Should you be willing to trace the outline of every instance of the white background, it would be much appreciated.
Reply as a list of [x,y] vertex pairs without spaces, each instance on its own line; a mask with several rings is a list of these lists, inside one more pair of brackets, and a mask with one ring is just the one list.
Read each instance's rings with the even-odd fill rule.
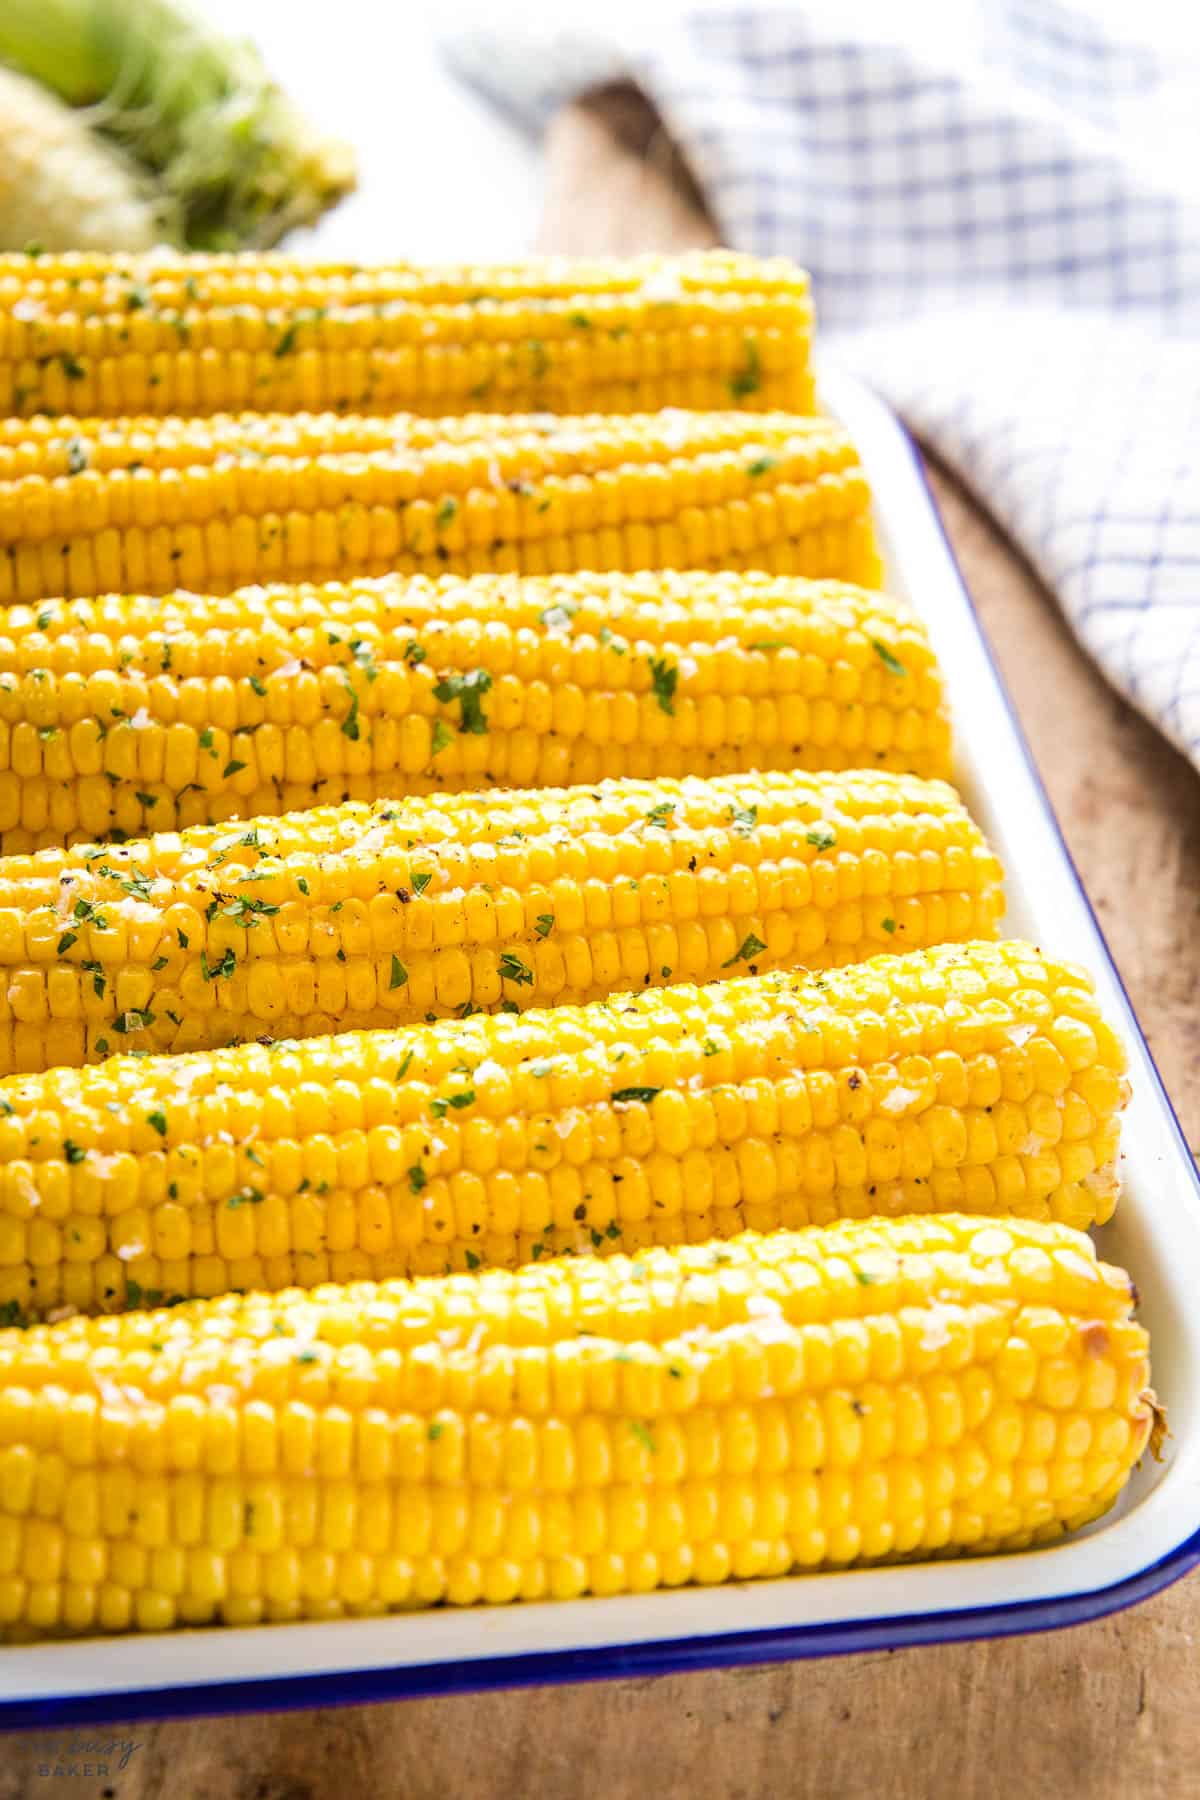
[[192,0],[200,14],[220,30],[254,39],[275,79],[323,127],[348,140],[358,151],[360,190],[339,205],[315,231],[294,237],[289,248],[332,256],[496,259],[528,249],[536,229],[541,197],[541,157],[537,146],[522,130],[450,73],[437,54],[435,34],[453,0],[280,0]]

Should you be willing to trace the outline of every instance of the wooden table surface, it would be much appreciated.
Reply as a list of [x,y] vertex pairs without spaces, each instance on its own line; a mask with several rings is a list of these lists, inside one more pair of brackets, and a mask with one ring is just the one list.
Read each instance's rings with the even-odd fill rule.
[[[1200,1580],[1185,1580],[1129,1613],[1052,1635],[700,1674],[311,1712],[119,1727],[136,1745],[123,1772],[106,1780],[38,1774],[65,1734],[14,1734],[0,1740],[0,1799],[105,1793],[127,1800],[307,1800],[340,1793],[436,1800],[624,1800],[652,1794],[660,1800],[756,1800],[760,1796],[832,1800],[1003,1800],[1049,1794],[1061,1800],[1182,1800],[1200,1793],[1200,1665],[1191,1663],[1200,1622]],[[937,499],[1059,817],[1191,1143],[1200,1143],[1200,782],[1190,767],[1108,688],[1065,630],[1049,594],[950,478],[932,470]],[[638,105],[613,94],[566,113],[554,127],[543,245],[572,252],[678,246],[713,240],[687,181]]]

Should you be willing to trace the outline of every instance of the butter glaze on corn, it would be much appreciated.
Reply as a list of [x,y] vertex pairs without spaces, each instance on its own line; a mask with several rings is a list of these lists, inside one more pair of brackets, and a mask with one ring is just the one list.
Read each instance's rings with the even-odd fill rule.
[[0,413],[207,414],[229,411],[406,410],[434,415],[474,411],[651,411],[665,406],[812,409],[811,345],[814,318],[807,275],[788,261],[701,250],[678,256],[643,255],[625,259],[532,258],[509,265],[355,267],[282,256],[0,257]]
[[748,568],[877,584],[880,574],[864,474],[850,440],[831,421],[778,414],[664,412],[614,417],[600,415],[370,419],[253,414],[207,420],[10,421],[0,434],[0,455],[15,473],[0,479],[0,603],[127,590],[162,594],[178,587],[223,591],[256,580],[341,578],[356,574],[507,571],[538,575],[579,569]]
[[950,730],[941,677],[924,626],[908,605],[862,588],[759,574],[667,574],[387,579],[247,590],[228,596],[113,597],[12,608],[0,618],[0,849],[8,851],[290,811],[316,805],[449,790],[584,784],[610,776],[718,775],[746,769],[895,769],[938,778],[950,775]]
[[[992,937],[1003,905],[998,862],[950,787],[868,770],[843,775],[747,774],[707,781],[605,782],[594,788],[452,796],[331,808],[110,846],[0,858],[0,1073],[93,1061],[116,1049],[193,1050],[260,1036],[297,1037],[490,1010],[588,1001],[618,991],[800,964],[817,969],[948,940]],[[150,1024],[114,1031],[131,1013]]]
[[502,1265],[563,1253],[608,1252],[870,1215],[960,1211],[1059,1219],[1079,1227],[1108,1218],[1116,1201],[1120,1113],[1126,1098],[1122,1044],[1102,1017],[1086,973],[1008,941],[910,952],[815,976],[774,973],[698,987],[682,985],[590,1004],[170,1057],[127,1058],[0,1081],[0,1300],[16,1315],[48,1313],[61,1305],[112,1310],[143,1299]]
[[1133,1288],[1125,1272],[1098,1262],[1087,1238],[1064,1227],[951,1217],[862,1223],[678,1249],[428,1281],[225,1298],[175,1309],[0,1333],[0,1629],[16,1637],[345,1617],[423,1606],[617,1593],[894,1559],[1015,1549],[1052,1542],[1108,1509],[1158,1427],[1145,1332],[1132,1318]]

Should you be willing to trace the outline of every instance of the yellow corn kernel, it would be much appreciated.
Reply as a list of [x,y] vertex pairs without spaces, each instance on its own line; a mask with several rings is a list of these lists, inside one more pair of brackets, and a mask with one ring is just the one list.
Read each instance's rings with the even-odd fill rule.
[[[0,1073],[33,1066],[40,1034],[43,1066],[98,1060],[107,1048],[189,1051],[268,1034],[288,1038],[489,1011],[586,1002],[609,993],[784,966],[830,967],[948,939],[993,937],[1003,903],[997,862],[950,787],[912,777],[866,771],[824,777],[800,772],[599,783],[598,787],[355,803],[232,827],[198,827],[101,852],[91,848],[0,858],[0,967],[30,1022],[19,1047],[0,1019]],[[399,1134],[381,1125],[367,1140],[378,1218],[363,1248],[382,1252],[392,1239],[386,1190],[408,1167]],[[187,1255],[188,1207],[173,1203],[127,1221],[166,1260]],[[1057,1103],[1042,1094],[1004,1112],[1004,1149],[1023,1151],[1031,1130],[1061,1135]],[[267,1256],[288,1252],[287,1212],[271,1201],[235,1226]],[[664,1098],[656,1121],[663,1148],[677,1158],[687,1146],[686,1103]],[[1075,1159],[1071,1180],[1092,1172],[1095,1118],[1088,1108],[1072,1113]],[[684,1199],[671,1162],[657,1181],[656,1204],[678,1211]],[[618,921],[625,945],[620,966],[608,973],[602,947]],[[472,1208],[484,1224],[486,1200],[461,1192],[456,1208]],[[158,1125],[143,1121],[136,1134],[148,1150]],[[71,1021],[76,1037],[65,1049],[60,1029]],[[561,1199],[568,1218],[579,1195]]]
[[646,254],[629,258],[529,258],[509,265],[324,265],[277,253],[135,257],[89,254],[0,257],[0,414],[59,412],[201,414],[233,409],[464,412],[483,406],[496,411],[616,412],[730,405],[811,410],[813,309],[807,275],[785,259],[758,259],[725,250],[696,250],[673,256]]
[[[1018,941],[948,945],[811,974],[778,971],[697,987],[685,984],[574,1006],[167,1056],[115,1057],[97,1066],[12,1077],[0,1083],[0,1217],[37,1219],[43,1194],[63,1196],[67,1228],[39,1246],[13,1235],[4,1272],[10,1309],[36,1317],[57,1304],[55,1276],[68,1303],[90,1312],[245,1287],[274,1288],[406,1273],[433,1274],[556,1254],[603,1252],[863,1217],[965,1211],[1090,1223],[1111,1213],[1119,1187],[1113,1156],[1126,1089],[1119,1081],[1092,1128],[1104,1155],[1086,1181],[1052,1179],[1059,1149],[1010,1156],[972,1099],[1002,1057],[1023,1056],[1031,1073],[1029,1107],[1062,1106],[1087,1070],[1061,1071],[1046,1034],[1095,1007],[1087,975]],[[173,1208],[161,1238],[155,1220]],[[89,1222],[75,1244],[73,1219]]]
[[[0,1490],[0,1622],[9,1637],[344,1616],[406,1606],[631,1592],[902,1556],[1008,1550],[1050,1542],[1106,1510],[1160,1424],[1129,1276],[1097,1261],[1089,1240],[1065,1225],[951,1215],[867,1221],[596,1259],[566,1258],[522,1269],[203,1300],[111,1321],[80,1318],[0,1333],[0,1408],[6,1459]],[[84,1402],[136,1421],[138,1477],[74,1424]],[[587,1387],[569,1378],[585,1361]]]
[[[907,605],[859,587],[760,574],[690,574],[405,578],[247,590],[225,596],[114,597],[9,609],[0,636],[0,851],[12,853],[119,833],[126,837],[334,803],[468,790],[592,785],[605,778],[711,776],[758,770],[887,770],[945,779],[952,765],[943,683],[923,625]],[[861,899],[879,939],[881,920],[919,902],[929,878],[919,857],[906,867],[891,915],[872,910],[880,893],[866,870]],[[50,1016],[61,1036],[71,1033],[72,975]],[[0,949],[20,931],[20,922],[0,909]]]
[[[502,570],[541,576],[593,567],[618,571],[698,566],[878,583],[881,567],[873,535],[868,487],[854,447],[832,421],[777,412],[671,413],[565,417],[388,418],[249,413],[206,420],[61,420],[55,430],[0,423],[0,603],[120,591],[165,595],[177,587],[222,594],[252,581]],[[707,526],[708,554],[696,556],[672,524],[695,513]],[[824,714],[814,706],[811,729],[820,740]],[[859,726],[869,739],[873,715],[864,708]],[[5,479],[5,460],[20,472]]]

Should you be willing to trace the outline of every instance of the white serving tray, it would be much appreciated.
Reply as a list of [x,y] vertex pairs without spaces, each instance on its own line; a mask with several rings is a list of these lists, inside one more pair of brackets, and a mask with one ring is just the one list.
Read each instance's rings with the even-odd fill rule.
[[0,1725],[55,1725],[93,1720],[335,1702],[782,1658],[1047,1628],[1101,1615],[1156,1590],[1200,1560],[1200,1181],[1044,795],[952,558],[909,439],[883,404],[849,377],[829,370],[822,379],[823,402],[855,438],[872,485],[890,590],[911,597],[928,624],[953,697],[959,781],[966,800],[1002,857],[1009,878],[1006,930],[1092,968],[1107,1015],[1127,1037],[1134,1094],[1125,1129],[1125,1192],[1114,1222],[1099,1234],[1101,1253],[1131,1269],[1141,1294],[1140,1316],[1151,1332],[1155,1384],[1172,1426],[1162,1464],[1146,1458],[1113,1513],[1061,1546],[1019,1554],[616,1597],[244,1629],[205,1629],[0,1649]]

